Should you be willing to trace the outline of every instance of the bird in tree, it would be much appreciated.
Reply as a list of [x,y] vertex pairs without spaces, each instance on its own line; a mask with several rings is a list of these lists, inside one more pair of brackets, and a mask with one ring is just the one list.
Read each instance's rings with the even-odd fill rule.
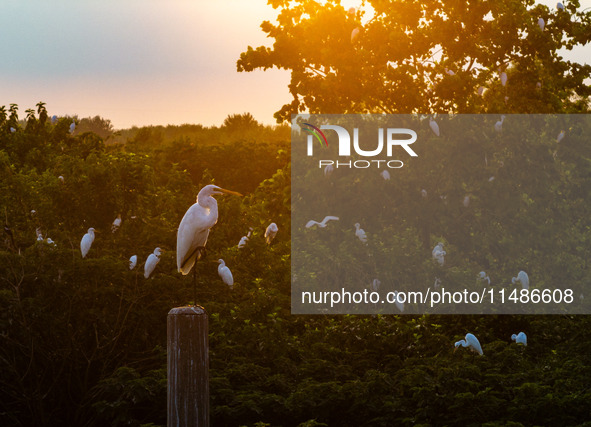
[[244,247],[248,241],[251,235],[252,231],[252,226],[251,228],[250,226],[249,231],[246,236],[243,236],[240,240],[238,244],[238,248],[240,248],[240,249]]
[[219,258],[218,263],[219,263],[218,268],[218,274],[225,284],[229,286],[231,290],[233,288],[234,280],[232,274],[230,270],[225,264],[224,260]]
[[339,217],[333,216],[327,216],[321,221],[323,222],[319,222],[312,220],[308,221],[305,227],[310,228],[314,226],[317,226],[321,228],[325,228],[327,226],[328,222],[332,220],[337,221],[339,220]]
[[130,257],[129,262],[129,269],[132,270],[134,269],[137,263],[137,255],[134,255]]
[[479,353],[477,354],[483,355],[483,351],[479,341],[476,336],[471,333],[467,333],[464,340],[462,340],[455,342],[455,350],[460,346],[468,348],[473,351]]
[[524,272],[523,270],[518,273],[517,277],[513,277],[512,280],[512,284],[516,284],[517,282],[521,283],[523,289],[529,289],[529,283],[530,283],[528,275],[525,271]]
[[154,270],[156,266],[160,261],[160,258],[162,251],[159,247],[157,247],[152,254],[149,255],[144,266],[144,276],[147,280],[148,279]]
[[278,227],[275,223],[271,223],[266,229],[265,234],[265,239],[267,244],[271,244],[272,241],[275,237],[278,231]]
[[93,242],[95,238],[95,234],[96,230],[92,227],[88,229],[86,234],[82,237],[80,244],[81,254],[82,254],[82,258],[85,258],[90,249]]
[[514,341],[518,344],[522,344],[525,346],[527,346],[527,337],[525,333],[523,332],[519,332],[516,336],[516,334],[513,334],[511,337],[512,341]]
[[431,118],[429,120],[429,125],[435,135],[439,137],[440,136],[440,132],[439,127],[436,121]]
[[361,228],[359,223],[356,223],[355,226],[356,230],[355,234],[361,242],[367,244],[368,239],[366,234],[365,231]]
[[113,221],[111,228],[112,233],[114,233],[117,231],[120,226],[122,221],[121,216],[121,214],[118,214],[117,218]]
[[446,255],[446,251],[443,250],[443,244],[442,242],[438,242],[438,243],[434,248],[432,251],[432,255],[433,259],[437,261],[441,266],[443,266],[445,261],[444,256]]
[[334,169],[334,168],[331,163],[324,168],[324,174],[327,178],[328,177],[333,173]]
[[74,119],[70,125],[69,129],[70,133],[73,133],[76,127],[76,126]]
[[500,120],[495,123],[494,127],[495,131],[499,133],[502,132],[502,127],[505,117],[505,115],[501,115]]

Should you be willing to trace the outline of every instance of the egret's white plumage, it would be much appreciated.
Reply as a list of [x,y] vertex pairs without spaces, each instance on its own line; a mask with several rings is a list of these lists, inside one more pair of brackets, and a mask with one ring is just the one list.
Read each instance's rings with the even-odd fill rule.
[[565,132],[564,130],[560,130],[562,131],[558,134],[557,139],[557,143],[560,143],[564,137],[565,136]]
[[132,270],[134,269],[137,264],[137,255],[134,255],[130,257],[129,262],[129,269]]
[[525,333],[524,332],[520,332],[517,334],[518,335],[514,334],[510,338],[518,344],[522,344],[525,346],[527,346],[527,337]]
[[95,229],[93,228],[89,228],[87,232],[82,238],[80,243],[80,247],[82,256],[84,259],[90,249],[95,237]]
[[328,164],[324,169],[324,175],[327,177],[331,175],[333,173],[334,169],[333,165],[332,164]]
[[339,220],[339,217],[333,216],[327,216],[321,221],[323,222],[319,222],[312,220],[308,221],[305,227],[310,228],[314,226],[318,226],[319,227],[324,228],[327,226],[328,222],[332,220],[337,221]]
[[545,26],[545,22],[543,18],[540,17],[538,20],[538,25],[543,32]]
[[496,132],[500,132],[502,131],[502,127],[505,117],[506,116],[502,115],[501,116],[500,120],[495,123],[494,128]]
[[46,243],[55,247],[56,245],[56,244],[51,238],[47,237],[46,239]]
[[364,230],[360,228],[360,224],[358,223],[355,224],[356,231],[355,233],[361,242],[366,243],[367,243],[367,236]]
[[266,244],[270,244],[275,237],[278,231],[278,227],[275,223],[271,223],[266,229],[265,234]]
[[487,275],[485,271],[481,271],[478,276],[479,280],[487,282],[490,286],[490,279],[488,275]]
[[59,177],[58,175],[58,179],[63,183],[64,183],[64,177],[60,175]]
[[201,250],[205,247],[210,229],[216,224],[218,217],[218,210],[217,201],[211,196],[215,195],[228,194],[241,195],[232,191],[226,190],[215,185],[207,185],[202,188],[198,194],[196,202],[187,211],[183,217],[179,226],[177,234],[177,265],[178,271],[184,275],[188,274],[198,258],[202,254]]
[[507,80],[507,75],[504,71],[500,73],[500,79],[502,86],[506,86]]
[[528,274],[524,271],[519,271],[517,277],[513,277],[512,280],[512,284],[516,284],[518,282],[522,283],[521,284],[523,289],[529,289],[529,279]]
[[477,92],[479,96],[483,96],[483,95],[485,91],[485,87],[483,86],[481,86],[479,87]]
[[161,250],[158,246],[151,255],[149,255],[144,266],[144,276],[147,280],[148,279],[154,270],[156,266],[159,262],[160,260]]
[[429,125],[435,135],[439,137],[440,136],[440,132],[439,127],[436,121],[431,118],[429,120]]
[[370,287],[372,291],[376,292],[379,290],[381,283],[381,281],[380,280],[376,278],[375,280],[374,278],[370,286]]
[[390,180],[391,177],[389,172],[386,170],[385,170],[381,172],[381,176],[382,176],[384,180]]
[[44,239],[42,235],[41,230],[42,229],[38,228],[36,230],[37,241],[43,241]]
[[461,346],[466,347],[480,354],[481,356],[483,353],[482,348],[480,344],[478,339],[472,334],[471,333],[467,333],[464,340],[457,341],[455,344],[456,350],[461,344]]
[[224,260],[219,258],[218,262],[219,264],[218,269],[218,273],[220,277],[226,285],[228,285],[231,289],[233,288],[233,284],[234,282],[232,274],[230,270],[225,264]]
[[558,2],[556,6],[558,8],[556,9],[563,10],[564,10],[564,5],[560,2]]
[[239,242],[238,247],[240,249],[244,247],[248,241],[251,235],[252,229],[252,227],[250,227],[248,232],[247,235],[242,237]]
[[355,41],[359,35],[360,31],[360,29],[361,28],[357,27],[352,31],[351,36],[351,41],[352,43],[355,42]]
[[76,125],[74,120],[70,125],[69,129],[70,133],[73,133],[75,129]]
[[434,283],[434,288],[437,289],[440,287],[442,282],[440,278],[436,277]]
[[10,127],[10,131],[13,133],[17,132],[15,131],[17,130],[13,127]]
[[56,115],[53,115],[51,119],[51,124],[53,125],[57,122],[58,118]]
[[427,198],[428,194],[426,189],[422,189],[421,191],[421,195],[423,198]]
[[113,221],[111,229],[113,233],[120,227],[122,221],[121,216],[121,214],[120,213],[114,221]]
[[466,195],[463,201],[463,205],[464,207],[468,207],[470,202],[470,196],[468,195]]
[[454,76],[455,74],[455,72],[446,68],[445,69],[446,74],[451,75],[449,76]]
[[443,250],[443,243],[439,242],[434,248],[432,252],[432,256],[434,260],[436,260],[442,267],[444,264],[444,256],[446,255],[446,251]]

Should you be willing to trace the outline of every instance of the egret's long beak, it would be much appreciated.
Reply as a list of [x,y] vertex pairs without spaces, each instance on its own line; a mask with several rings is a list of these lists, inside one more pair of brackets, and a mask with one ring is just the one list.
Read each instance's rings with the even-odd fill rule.
[[234,195],[242,197],[243,195],[240,193],[229,190],[223,189],[224,188],[220,188],[216,190],[226,194]]

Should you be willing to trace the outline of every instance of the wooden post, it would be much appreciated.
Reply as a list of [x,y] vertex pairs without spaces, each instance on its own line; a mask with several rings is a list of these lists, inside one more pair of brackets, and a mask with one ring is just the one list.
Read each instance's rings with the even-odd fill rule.
[[174,307],[168,314],[167,325],[168,342],[167,346],[168,374],[168,400],[167,409],[168,413],[167,422],[168,427],[209,427],[209,384],[208,371],[209,367],[208,348],[208,317],[204,308],[199,306]]

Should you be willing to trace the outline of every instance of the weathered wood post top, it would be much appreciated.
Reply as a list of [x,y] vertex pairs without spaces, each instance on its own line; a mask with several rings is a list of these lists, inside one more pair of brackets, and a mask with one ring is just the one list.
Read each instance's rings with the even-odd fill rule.
[[208,348],[208,315],[204,308],[199,306],[187,306],[174,308],[168,312],[167,324],[168,396],[168,412],[167,421],[168,427],[209,427],[209,386],[208,371],[209,367]]

